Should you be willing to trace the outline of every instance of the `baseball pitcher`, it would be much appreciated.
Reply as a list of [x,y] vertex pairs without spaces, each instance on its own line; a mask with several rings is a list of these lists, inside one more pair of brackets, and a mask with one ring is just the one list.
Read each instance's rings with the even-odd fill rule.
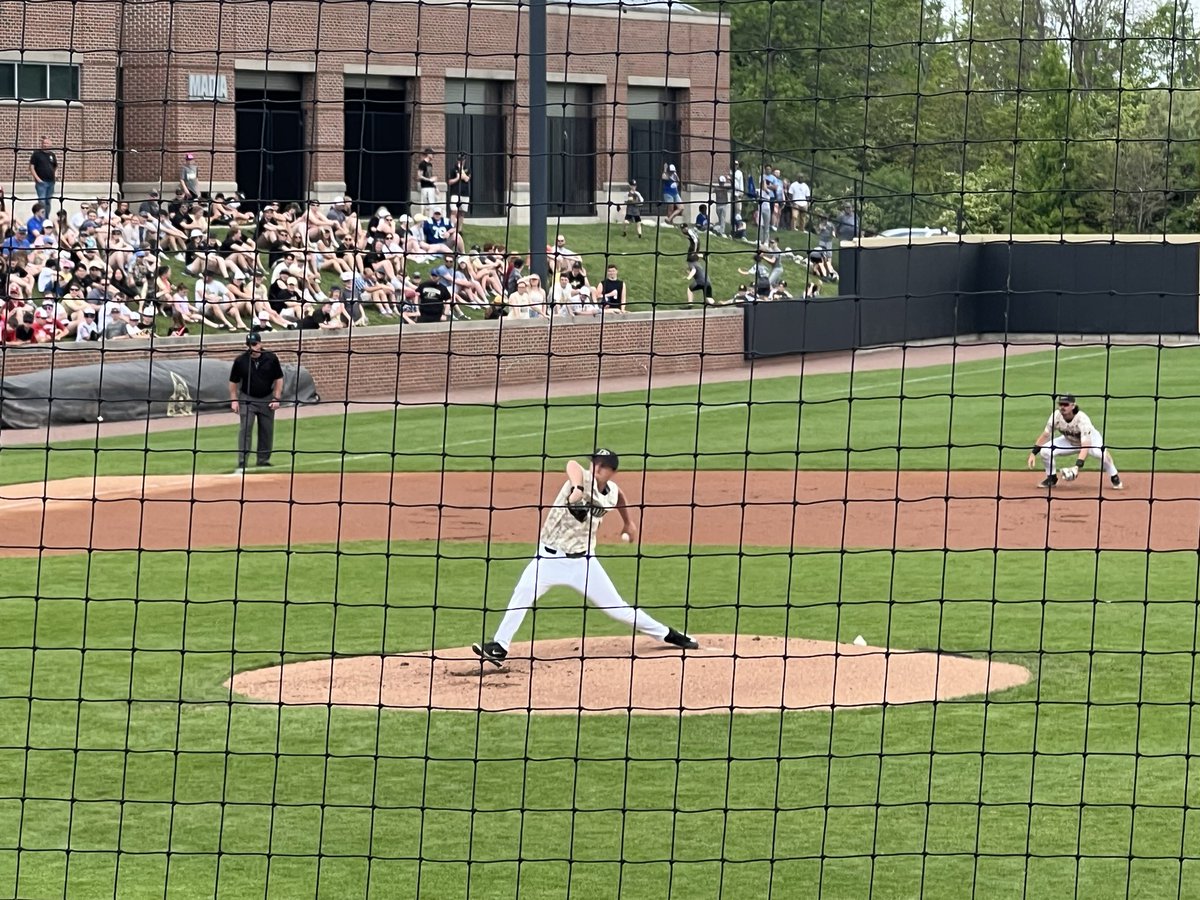
[[472,650],[483,659],[499,667],[506,659],[509,647],[526,614],[549,588],[561,585],[571,587],[583,595],[585,600],[609,616],[639,631],[682,649],[698,649],[698,643],[688,636],[660,623],[642,610],[631,607],[623,600],[595,554],[596,533],[604,517],[615,508],[622,520],[624,534],[635,538],[637,532],[619,488],[612,478],[619,465],[618,455],[603,447],[592,454],[589,471],[573,460],[566,464],[567,480],[557,494],[541,531],[538,553],[527,566],[514,590],[507,609],[493,640],[472,646]]

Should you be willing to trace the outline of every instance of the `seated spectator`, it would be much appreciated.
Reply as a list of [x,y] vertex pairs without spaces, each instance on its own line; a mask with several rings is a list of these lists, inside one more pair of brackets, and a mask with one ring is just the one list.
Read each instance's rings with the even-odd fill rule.
[[302,306],[298,280],[285,270],[274,277],[268,289],[268,301],[271,309],[280,316],[298,321],[302,314]]
[[547,317],[547,298],[546,293],[541,284],[540,276],[531,273],[528,277],[529,285],[529,300],[531,317]]
[[395,318],[400,316],[400,312],[397,308],[396,291],[390,284],[382,281],[374,270],[368,269],[362,274],[362,286],[358,293],[362,303],[375,303],[381,315],[387,318]]
[[35,342],[43,343],[63,340],[71,335],[73,328],[64,308],[52,297],[43,297],[39,308],[34,314]]
[[[194,291],[194,305],[199,308],[203,316],[214,319],[220,327],[230,330],[250,330],[241,317],[239,306],[230,295],[228,288],[221,282],[216,280],[211,271],[205,271],[195,284]],[[228,316],[232,315],[234,322],[230,323]]]
[[569,272],[561,272],[550,296],[550,311],[552,315],[572,315],[576,304],[576,290],[571,286]]
[[145,219],[152,219],[157,220],[162,209],[162,205],[160,201],[160,193],[156,190],[149,191],[149,198],[140,203],[138,209],[138,215]]
[[27,250],[31,248],[31,245],[27,238],[26,226],[20,222],[13,224],[11,230],[0,245],[0,254],[6,257],[10,255],[17,250]]
[[465,249],[457,230],[444,220],[441,208],[436,208],[432,211],[431,218],[423,223],[425,245],[430,246],[439,244],[461,252]]
[[97,311],[89,306],[81,312],[82,320],[78,324],[75,333],[75,338],[77,342],[100,340],[101,330],[97,320]]
[[707,204],[700,204],[694,222],[694,226],[697,231],[705,231],[710,229],[710,221],[708,213],[708,208]]
[[26,223],[26,231],[27,237],[31,242],[42,233],[47,220],[45,206],[39,202],[33,205],[32,209],[32,213]]
[[550,257],[550,264],[551,272],[556,273],[568,270],[576,262],[582,262],[582,256],[566,247],[566,238],[560,234],[556,236],[554,247],[547,247],[547,252]]
[[103,339],[122,339],[142,336],[142,332],[135,321],[135,314],[126,304],[115,298],[109,298],[101,303],[99,317],[101,331]]

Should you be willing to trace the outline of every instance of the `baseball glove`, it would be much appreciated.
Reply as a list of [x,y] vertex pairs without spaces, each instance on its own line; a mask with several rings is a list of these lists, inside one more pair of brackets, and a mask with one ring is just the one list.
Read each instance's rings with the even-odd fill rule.
[[1061,476],[1067,481],[1072,481],[1076,479],[1079,471],[1077,466],[1071,466],[1062,469],[1060,472]]

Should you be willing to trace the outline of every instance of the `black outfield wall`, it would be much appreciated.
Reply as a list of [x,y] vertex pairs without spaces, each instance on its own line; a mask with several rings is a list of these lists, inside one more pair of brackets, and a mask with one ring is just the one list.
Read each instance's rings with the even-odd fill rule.
[[841,296],[823,300],[801,300],[746,306],[745,353],[752,357],[849,349],[977,333],[1200,334],[1200,243],[1128,242],[1062,242],[1049,238],[1045,241],[943,242],[852,247],[840,249]]

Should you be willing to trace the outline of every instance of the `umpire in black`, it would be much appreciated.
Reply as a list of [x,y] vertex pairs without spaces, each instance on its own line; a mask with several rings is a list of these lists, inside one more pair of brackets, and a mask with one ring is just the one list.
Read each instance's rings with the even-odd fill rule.
[[251,332],[246,338],[248,350],[236,358],[232,366],[229,381],[231,408],[240,418],[238,441],[239,451],[238,469],[245,469],[251,450],[251,432],[253,424],[257,420],[257,466],[269,466],[272,449],[274,416],[280,404],[283,386],[283,371],[277,355],[263,349],[259,332]]

